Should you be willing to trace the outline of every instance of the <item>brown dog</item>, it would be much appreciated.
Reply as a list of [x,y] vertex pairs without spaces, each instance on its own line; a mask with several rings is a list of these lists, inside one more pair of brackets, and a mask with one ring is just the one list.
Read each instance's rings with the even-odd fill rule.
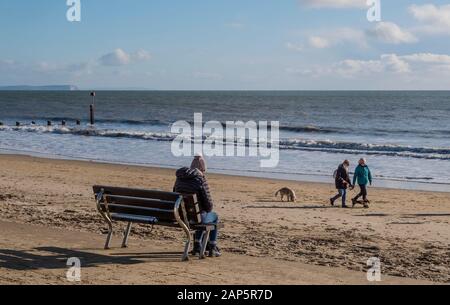
[[290,202],[295,202],[297,199],[295,192],[291,189],[287,187],[281,189],[276,192],[275,197],[278,197],[278,195],[281,195],[281,201],[284,201],[284,197],[286,197],[289,203]]

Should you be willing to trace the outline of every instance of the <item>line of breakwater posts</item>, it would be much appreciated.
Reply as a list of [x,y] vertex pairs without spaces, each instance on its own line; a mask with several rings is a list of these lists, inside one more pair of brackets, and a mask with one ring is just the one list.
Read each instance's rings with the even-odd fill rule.
[[[15,123],[16,128],[17,127],[25,126],[21,123],[22,122],[17,121]],[[53,122],[49,120],[48,120],[46,124],[48,127],[53,126]],[[66,120],[62,120],[60,125],[62,126],[66,126],[67,125],[67,121]],[[82,125],[81,124],[81,120],[76,120],[75,123],[78,126]],[[31,125],[33,126],[37,125],[36,121],[31,121]],[[4,126],[6,125],[2,122],[0,122],[0,126]]]
[[[95,101],[96,93],[97,92],[93,91],[89,93],[92,98],[92,104],[90,104],[89,111],[89,117],[90,125],[92,125],[92,127],[95,123]],[[22,122],[16,121],[15,125],[16,127],[20,127]],[[47,126],[49,127],[52,126],[52,121],[48,120],[47,122]],[[61,122],[61,126],[66,126],[66,120],[62,120]],[[76,125],[79,126],[81,125],[81,120],[76,120]],[[31,125],[36,125],[36,122],[32,120]],[[0,122],[0,126],[4,126],[4,122]]]

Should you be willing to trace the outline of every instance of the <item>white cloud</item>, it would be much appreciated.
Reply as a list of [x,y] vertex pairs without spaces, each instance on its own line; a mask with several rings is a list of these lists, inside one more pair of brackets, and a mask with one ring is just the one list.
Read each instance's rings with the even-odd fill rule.
[[328,75],[332,72],[331,68],[327,67],[315,66],[315,67],[307,69],[291,68],[293,67],[286,68],[285,71],[288,74],[299,76],[304,76],[310,78],[319,78],[324,75]]
[[450,74],[450,55],[435,54],[429,53],[416,53],[407,55],[387,54],[383,54],[377,59],[368,60],[348,59],[341,61],[325,67],[321,66],[312,68],[300,69],[289,68],[285,71],[290,74],[295,74],[305,76],[317,77],[338,75],[345,78],[355,78],[363,76],[371,77],[377,75],[393,74],[400,75],[415,75],[418,79],[428,77],[428,78],[440,75],[437,72]]
[[432,34],[450,34],[450,4],[448,5],[437,6],[433,4],[427,4],[423,5],[413,5],[409,7],[409,11],[422,25],[416,29],[419,31],[424,32]]
[[[121,49],[118,49],[105,55],[98,59],[83,62],[69,63],[61,63],[49,61],[25,62],[19,62],[12,60],[6,60],[0,59],[0,83],[23,84],[54,83],[61,82],[72,83],[86,80],[89,76],[102,74],[103,76],[111,75],[111,70],[107,69],[102,70],[100,66],[123,66],[132,63],[142,62],[150,59],[151,55],[146,50],[138,50],[132,53],[127,53]],[[116,73],[123,71],[112,71]]]
[[101,65],[108,66],[117,66],[126,65],[130,63],[131,59],[130,60],[130,55],[121,49],[117,49],[112,52],[107,54],[106,54],[99,58],[99,61]]
[[[362,30],[350,28],[341,28],[315,31],[315,33],[309,33],[307,45],[313,48],[320,49],[324,49],[342,45],[347,45],[352,44],[364,49],[369,47],[370,38],[374,38],[379,41],[386,43],[393,44],[411,43],[418,42],[418,38],[409,31],[404,29],[403,29],[394,23],[390,22],[380,22],[375,25],[373,29],[367,30]],[[294,49],[293,43],[286,46],[290,49]]]
[[145,50],[141,49],[140,49],[135,52],[131,54],[131,56],[132,60],[137,61],[146,61],[151,59],[151,56],[149,52]]
[[410,60],[410,56],[416,56],[417,54],[402,56],[395,54],[382,54],[379,59],[369,60],[354,60],[350,59],[339,62],[334,65],[334,70],[342,76],[350,78],[361,76],[369,76],[375,74],[385,73],[406,74],[410,73],[414,71],[421,70],[421,68],[413,65],[412,61]]
[[303,45],[299,44],[296,44],[291,42],[287,42],[285,46],[286,46],[286,48],[293,51],[297,51],[298,52],[303,51],[304,48]]
[[411,68],[409,63],[403,58],[402,58],[395,54],[385,54],[381,56],[381,60],[380,60],[386,72],[403,73],[407,73],[411,72]]
[[62,69],[58,65],[44,61],[43,61],[36,63],[34,66],[34,70],[38,72],[49,72],[56,71]]
[[333,66],[334,67],[333,71],[344,77],[353,77],[356,75],[362,74],[369,75],[374,73],[378,73],[383,71],[383,65],[381,61],[377,60],[367,60],[369,61],[359,60],[348,59],[342,61],[338,63]]
[[13,60],[1,60],[0,58],[0,71],[11,69],[12,69],[19,65],[20,64]]
[[314,48],[323,49],[342,44],[355,44],[362,48],[367,48],[367,43],[364,31],[347,28],[340,28],[332,31],[324,32],[320,34],[310,36],[308,40],[309,45]]
[[313,47],[313,48],[317,48],[321,49],[330,47],[331,44],[326,38],[318,36],[311,36],[309,39],[309,45]]
[[299,0],[299,3],[302,5],[315,8],[367,8],[366,0]]
[[122,66],[130,64],[130,63],[146,61],[150,59],[151,55],[146,51],[141,49],[135,52],[130,54],[119,48],[112,52],[104,55],[99,58],[99,64],[106,66]]
[[376,24],[374,29],[367,31],[368,35],[373,36],[383,42],[392,44],[413,43],[417,42],[418,40],[413,34],[408,31],[401,28],[396,24],[391,22],[380,22]]
[[413,62],[431,64],[446,65],[450,65],[450,55],[435,54],[429,53],[417,53],[415,54],[414,54],[402,56],[403,59]]

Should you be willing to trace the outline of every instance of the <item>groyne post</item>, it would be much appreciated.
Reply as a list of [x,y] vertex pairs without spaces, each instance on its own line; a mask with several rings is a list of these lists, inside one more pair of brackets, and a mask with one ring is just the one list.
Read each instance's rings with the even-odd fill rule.
[[90,93],[90,95],[92,98],[92,104],[90,106],[90,124],[93,125],[95,124],[95,98],[96,94],[94,91]]

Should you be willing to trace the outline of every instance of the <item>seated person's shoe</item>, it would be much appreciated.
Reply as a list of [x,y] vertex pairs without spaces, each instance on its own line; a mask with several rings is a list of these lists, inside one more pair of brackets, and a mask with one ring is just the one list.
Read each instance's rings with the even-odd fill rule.
[[208,249],[209,255],[207,256],[212,257],[220,257],[221,255],[220,249],[216,246],[218,245],[208,245]]
[[194,255],[199,255],[201,250],[201,246],[199,242],[194,242],[194,246],[193,249],[190,254],[196,256]]

